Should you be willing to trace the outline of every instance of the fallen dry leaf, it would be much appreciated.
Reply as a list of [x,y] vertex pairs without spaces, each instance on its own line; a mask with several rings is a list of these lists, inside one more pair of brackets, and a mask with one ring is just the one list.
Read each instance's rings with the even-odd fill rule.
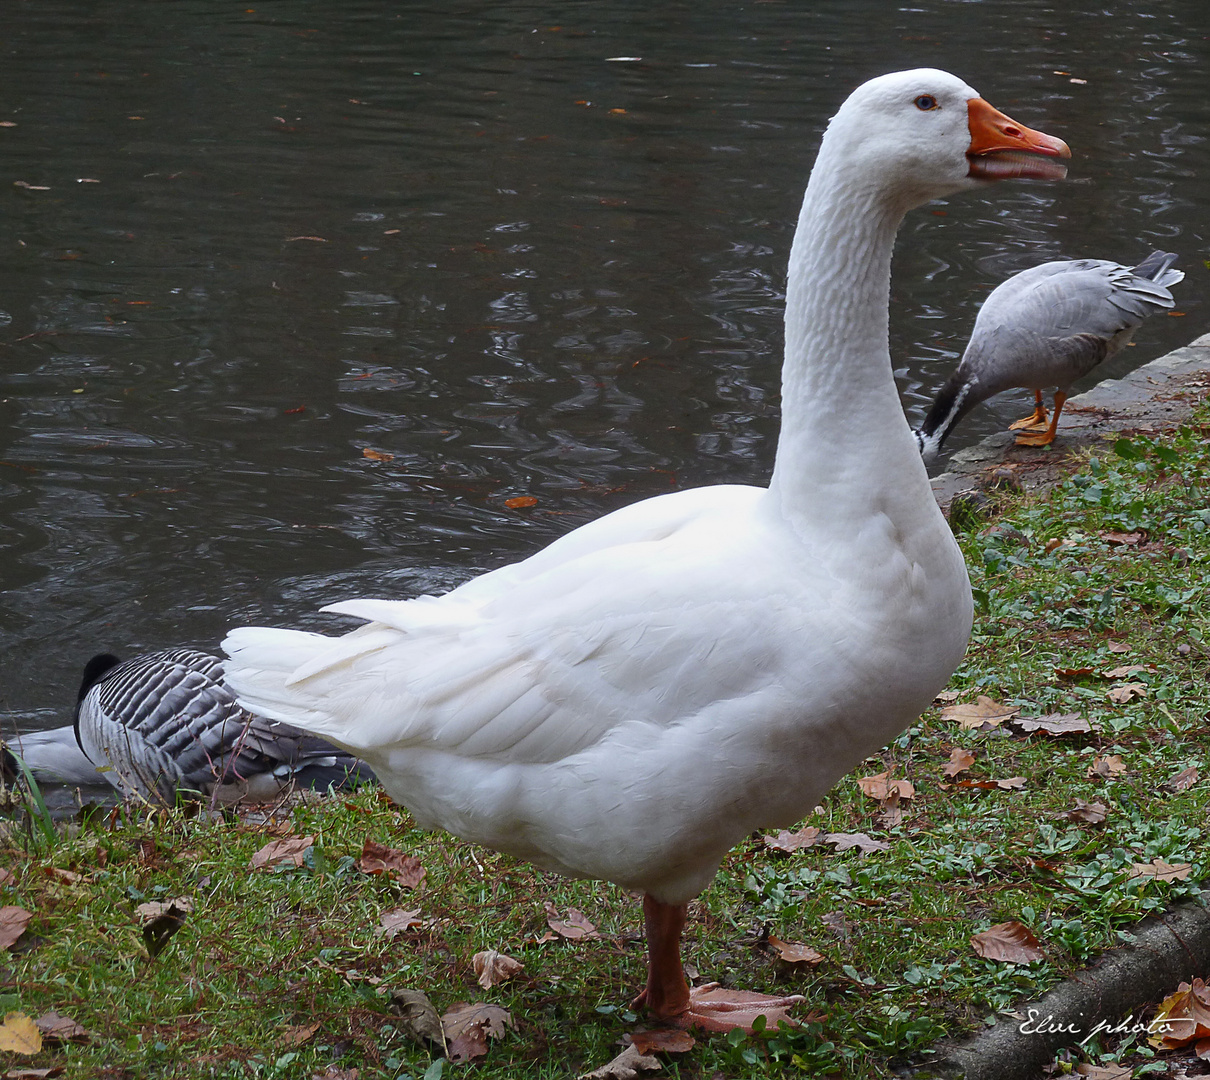
[[1125,642],[1115,641],[1112,640],[1107,643],[1107,650],[1114,653],[1124,654],[1132,651],[1132,646]]
[[1098,800],[1090,803],[1077,799],[1075,808],[1055,815],[1060,819],[1090,824],[1100,824],[1105,821],[1108,813],[1108,807]]
[[0,887],[6,887],[13,884],[15,881],[15,876],[12,871],[2,867],[0,867]]
[[421,991],[404,988],[391,991],[391,1004],[399,1018],[399,1025],[409,1037],[422,1045],[428,1041],[445,1048],[445,1036],[441,1019],[428,997]]
[[776,951],[779,960],[792,965],[815,965],[821,963],[825,958],[822,954],[805,944],[793,942],[785,942],[770,934],[768,938],[768,945]]
[[1152,1046],[1173,1049],[1184,1046],[1191,1042],[1210,1037],[1210,990],[1201,978],[1195,978],[1192,983],[1181,982],[1174,993],[1161,1002],[1149,1026],[1152,1033],[1148,1039]]
[[19,1068],[7,1070],[2,1076],[2,1080],[45,1080],[63,1075],[65,1069],[62,1065],[45,1068]]
[[472,960],[473,968],[479,983],[485,990],[505,982],[524,970],[524,965],[519,961],[495,950],[489,950],[475,953]]
[[1176,793],[1189,789],[1197,783],[1199,778],[1199,771],[1197,766],[1190,766],[1175,774],[1162,786],[1171,792]]
[[1125,763],[1119,755],[1096,755],[1086,772],[1089,779],[1107,779],[1122,775],[1127,771]]
[[60,1043],[73,1042],[86,1042],[90,1037],[88,1031],[81,1025],[73,1019],[54,1011],[44,1014],[34,1022],[44,1038]]
[[1191,875],[1192,865],[1187,863],[1170,864],[1161,859],[1157,858],[1149,863],[1133,863],[1131,873],[1127,876],[1131,879],[1151,877],[1159,881],[1174,881],[1187,879]]
[[401,851],[378,843],[367,837],[364,842],[362,854],[358,862],[358,867],[363,873],[372,874],[387,873],[406,888],[415,888],[422,882],[427,873],[417,857],[405,854]]
[[578,909],[570,908],[564,917],[560,918],[554,904],[550,902],[545,902],[544,907],[548,917],[547,922],[551,930],[562,937],[573,940],[596,938],[601,937],[594,926]]
[[0,1025],[0,1050],[27,1056],[38,1053],[42,1047],[42,1035],[34,1021],[29,1016],[19,1012],[9,1012]]
[[531,496],[519,496],[510,498],[505,500],[504,504],[507,508],[514,509],[531,507],[537,504],[538,498]]
[[1126,533],[1110,531],[1101,531],[1098,535],[1110,545],[1127,546],[1138,545],[1143,538],[1143,534],[1139,532],[1134,532]]
[[958,690],[944,690],[937,694],[933,700],[933,704],[940,705],[948,705],[957,701],[962,695],[962,691]]
[[980,695],[975,703],[960,704],[941,709],[941,719],[949,721],[957,721],[961,729],[979,729],[988,730],[998,726],[1018,713],[1019,709],[998,703],[986,695]]
[[488,1038],[500,1038],[513,1024],[511,1013],[503,1007],[482,1002],[470,1003],[457,1003],[440,1018],[448,1049],[448,1057],[452,1062],[467,1061],[486,1055]]
[[32,914],[19,906],[9,905],[0,908],[0,949],[8,949],[20,938],[32,918]]
[[135,912],[143,923],[151,922],[174,909],[182,915],[193,913],[193,901],[187,897],[179,897],[173,899],[147,902],[139,905],[135,908]]
[[1147,697],[1148,689],[1145,684],[1137,682],[1129,682],[1110,689],[1107,695],[1110,701],[1116,704],[1125,704],[1137,698]]
[[314,835],[307,835],[303,837],[275,839],[266,844],[253,855],[249,862],[250,869],[284,869],[290,866],[303,867],[305,851],[314,845]]
[[1059,714],[1055,713],[1035,718],[1014,718],[1013,725],[1028,734],[1037,731],[1056,736],[1070,734],[1089,733],[1093,730],[1088,720],[1076,713]]
[[402,932],[424,924],[419,917],[420,909],[407,910],[396,909],[389,912],[383,913],[380,920],[381,924],[376,933],[389,939],[393,938]]
[[836,936],[845,941],[849,939],[853,925],[846,920],[842,911],[836,911],[823,914],[819,920]]
[[1023,788],[1027,782],[1025,777],[1013,777],[998,779],[960,779],[955,782],[955,787],[962,788],[985,790],[1018,790]]
[[949,762],[943,767],[943,774],[948,778],[952,778],[965,771],[969,770],[976,760],[976,755],[970,751],[959,747],[955,747],[951,750]]
[[1134,1075],[1134,1070],[1129,1067],[1113,1064],[1106,1066],[1083,1062],[1077,1064],[1074,1069],[1074,1074],[1092,1080],[1130,1080]]
[[653,1052],[672,1053],[684,1053],[692,1049],[696,1044],[694,1037],[687,1031],[675,1029],[657,1029],[630,1032],[631,1044],[644,1056]]
[[1157,669],[1152,665],[1138,665],[1137,664],[1117,667],[1103,672],[1103,677],[1114,680],[1127,678],[1131,675],[1141,672],[1150,673],[1155,673]]
[[898,791],[892,791],[887,799],[880,804],[880,810],[875,816],[875,823],[885,829],[893,829],[902,823],[904,816],[904,811]]
[[1011,920],[992,926],[987,930],[973,935],[970,940],[975,952],[984,958],[1013,963],[1030,963],[1044,956],[1038,940],[1029,928],[1017,921]]
[[84,880],[84,875],[76,872],[52,866],[48,866],[43,868],[46,875],[68,884],[76,884]]
[[628,1046],[618,1055],[608,1063],[590,1072],[579,1075],[578,1080],[638,1080],[641,1073],[660,1070],[662,1066],[658,1058],[652,1055],[644,1055],[633,1044]]
[[774,836],[767,835],[762,838],[764,843],[769,849],[789,853],[824,843],[824,834],[822,830],[813,826],[807,826],[794,833],[783,829]]
[[1094,673],[1094,668],[1083,666],[1072,668],[1054,668],[1055,675],[1059,678],[1067,680],[1073,680],[1081,678]]
[[308,1042],[321,1027],[321,1023],[317,1022],[309,1025],[293,1025],[286,1028],[279,1037],[278,1041],[281,1046],[288,1048],[300,1046]]
[[828,833],[825,837],[825,842],[834,845],[839,853],[856,847],[862,855],[863,854],[889,849],[889,844],[883,841],[875,840],[863,833]]
[[876,775],[857,779],[858,785],[866,796],[882,802],[888,800],[892,794],[896,794],[903,799],[911,799],[915,793],[914,786],[908,781],[904,779],[890,779],[889,770]]
[[365,447],[362,452],[363,456],[367,459],[375,461],[381,461],[385,462],[394,460],[394,455],[390,453],[379,451],[369,447]]
[[192,900],[184,896],[173,900],[149,902],[136,908],[136,914],[140,920],[143,939],[149,954],[153,958],[163,951],[168,942],[182,927],[193,908]]

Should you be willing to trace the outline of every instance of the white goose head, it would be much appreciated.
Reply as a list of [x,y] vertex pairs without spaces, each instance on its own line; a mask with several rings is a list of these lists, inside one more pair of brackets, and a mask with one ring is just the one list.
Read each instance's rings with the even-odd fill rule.
[[952,74],[936,69],[917,69],[883,75],[860,86],[843,104],[828,127],[819,160],[842,163],[848,181],[861,189],[875,183],[904,210],[933,199],[997,180],[1015,177],[1062,179],[1067,171],[1058,159],[1071,156],[1064,141],[1021,125],[986,103],[972,87]]

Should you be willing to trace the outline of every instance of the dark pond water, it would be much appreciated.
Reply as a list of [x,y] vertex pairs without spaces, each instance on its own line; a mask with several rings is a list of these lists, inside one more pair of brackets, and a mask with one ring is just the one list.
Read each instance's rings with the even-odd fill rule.
[[[1134,259],[1159,245],[1181,254],[1179,318],[1153,318],[1109,376],[1186,342],[1204,329],[1210,211],[1210,18],[1203,0],[1053,6],[1036,0],[751,2],[373,3],[10,0],[0,33],[0,704],[7,730],[64,723],[83,661],[100,648],[125,653],[186,642],[212,649],[231,623],[324,624],[313,609],[336,597],[441,590],[478,571],[518,558],[604,510],[682,485],[766,481],[774,452],[784,270],[791,230],[821,128],[853,85],[883,71],[928,64],[955,70],[1011,116],[1066,138],[1076,155],[1068,184],[1010,183],[915,212],[900,236],[891,341],[913,419],[957,358],[981,298],[1007,274],[1052,256]],[[961,446],[1018,412],[1023,397],[983,409],[954,440]]]

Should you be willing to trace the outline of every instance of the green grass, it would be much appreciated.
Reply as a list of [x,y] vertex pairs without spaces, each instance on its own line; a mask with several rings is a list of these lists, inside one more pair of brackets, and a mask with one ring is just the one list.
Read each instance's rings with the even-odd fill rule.
[[[1007,724],[988,732],[961,730],[936,708],[833,791],[809,823],[830,832],[867,832],[890,846],[866,855],[823,846],[779,856],[756,839],[736,849],[692,911],[685,956],[704,977],[752,989],[805,994],[808,1023],[794,1034],[702,1038],[688,1054],[667,1057],[662,1075],[678,1077],[885,1077],[891,1064],[918,1061],[936,1038],[976,1028],[1086,963],[1142,917],[1194,892],[1207,876],[1206,779],[1175,793],[1163,786],[1182,768],[1205,764],[1208,693],[1205,590],[1210,560],[1210,452],[1201,422],[1158,442],[1140,439],[1105,448],[1046,497],[1003,496],[995,514],[961,535],[979,606],[971,647],[951,686],[965,702],[983,693],[1030,715],[1077,712],[1097,729],[1090,735],[1023,735]],[[421,1079],[460,1070],[481,1078],[571,1077],[613,1058],[621,1034],[642,1025],[627,1007],[645,969],[638,903],[614,886],[562,880],[442,835],[418,833],[404,813],[371,790],[283,812],[295,836],[316,836],[305,865],[281,872],[251,871],[247,861],[271,836],[255,818],[164,813],[99,816],[50,840],[41,829],[11,828],[0,861],[16,875],[0,899],[35,913],[24,937],[0,964],[0,1012],[66,1013],[93,1033],[88,1042],[47,1047],[31,1059],[0,1053],[3,1068],[64,1066],[66,1077],[312,1077],[331,1065],[370,1077]],[[422,989],[442,1012],[457,1001],[490,1001],[511,1010],[516,1026],[473,1065],[436,1065],[431,1051],[409,1040],[389,1003],[392,988]],[[1021,966],[982,959],[970,948],[971,934],[1011,918],[1025,922],[1043,942],[1046,959]],[[149,959],[133,909],[145,900],[192,897],[195,909],[158,958]],[[428,876],[415,892],[355,867],[366,837],[419,856]],[[917,787],[898,825],[884,830],[856,779],[888,768]],[[582,910],[601,932],[600,939],[543,941],[546,902]],[[485,992],[475,983],[471,955],[491,947],[524,961],[523,975]],[[977,754],[966,777],[1026,779],[1019,791],[958,787],[941,774],[954,746]],[[1086,1055],[1163,1073],[1146,1042],[1090,1042]],[[761,944],[766,932],[814,946],[826,959],[805,971],[787,969]],[[1131,865],[1156,859],[1193,865],[1187,881],[1131,878]],[[389,939],[374,933],[383,912],[418,907],[425,925]],[[1056,818],[1079,799],[1104,802],[1110,812],[1103,826],[1079,825]],[[1128,771],[1110,779],[1089,778],[1094,756],[1120,755]],[[1142,684],[1144,696],[1116,705],[1108,691],[1126,681]],[[1128,663],[1151,669],[1113,680],[1102,673]],[[293,1045],[290,1028],[319,1024],[307,1041]]]

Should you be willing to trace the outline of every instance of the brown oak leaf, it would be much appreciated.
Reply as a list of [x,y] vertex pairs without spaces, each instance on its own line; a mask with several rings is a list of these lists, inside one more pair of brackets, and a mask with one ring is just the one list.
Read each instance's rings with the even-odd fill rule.
[[808,965],[812,966],[820,963],[825,959],[823,955],[809,946],[801,943],[783,941],[771,934],[767,940],[769,946],[775,950],[779,960],[792,965]]
[[1013,963],[1028,963],[1044,957],[1039,941],[1028,927],[1017,921],[1011,920],[993,926],[972,936],[971,943],[976,953],[984,958]]
[[317,1022],[309,1025],[293,1025],[284,1029],[279,1039],[279,1043],[286,1048],[300,1046],[308,1042],[321,1027],[321,1023]]
[[72,1042],[84,1042],[90,1038],[89,1032],[81,1025],[73,1019],[52,1010],[36,1019],[35,1024],[45,1039],[61,1043]]
[[1087,770],[1087,774],[1090,779],[1107,779],[1123,775],[1127,770],[1126,765],[1120,755],[1096,755]]
[[1075,808],[1054,815],[1059,819],[1073,821],[1088,824],[1102,824],[1106,819],[1109,809],[1105,804],[1096,799],[1090,803],[1083,800],[1077,799]]
[[610,1061],[594,1070],[580,1075],[576,1080],[639,1080],[641,1072],[659,1071],[662,1067],[660,1060],[653,1055],[641,1053],[633,1043]]
[[889,849],[889,844],[883,841],[873,839],[864,833],[828,833],[825,838],[826,842],[835,846],[838,853],[853,848],[857,848],[861,854],[885,850]]
[[1035,718],[1016,718],[1013,722],[1014,726],[1027,733],[1040,731],[1046,734],[1057,736],[1071,734],[1090,733],[1093,729],[1088,720],[1076,713],[1068,713],[1062,714],[1054,713]]
[[367,837],[364,842],[362,854],[358,862],[358,869],[367,874],[388,874],[406,888],[416,888],[424,879],[427,873],[418,858],[378,843]]
[[646,1055],[654,1052],[667,1053],[683,1053],[692,1049],[696,1044],[694,1037],[687,1031],[676,1029],[656,1029],[630,1032],[631,1045],[641,1054]]
[[1170,864],[1161,859],[1157,858],[1148,863],[1133,863],[1131,871],[1128,876],[1130,879],[1150,877],[1160,881],[1168,882],[1187,879],[1191,875],[1192,867],[1189,863]]
[[440,1019],[448,1048],[448,1057],[452,1062],[467,1061],[486,1055],[489,1038],[500,1038],[513,1024],[511,1013],[503,1007],[482,1002],[454,1004]]
[[1128,682],[1110,689],[1107,695],[1110,701],[1116,704],[1126,704],[1137,698],[1147,697],[1148,689],[1145,684],[1137,682]]
[[573,940],[580,940],[600,937],[596,928],[578,909],[569,908],[565,916],[560,918],[554,903],[546,902],[543,907],[548,916],[547,923],[554,932],[562,937]]
[[807,826],[794,833],[783,829],[774,836],[767,835],[762,838],[764,843],[769,849],[789,853],[824,843],[824,834],[822,830],[813,826]]
[[893,794],[897,794],[902,799],[909,799],[914,796],[915,790],[911,782],[904,779],[890,779],[889,770],[878,774],[857,779],[858,785],[866,796],[881,802],[887,801]]
[[972,751],[959,747],[954,747],[951,751],[949,760],[943,768],[943,774],[948,778],[952,778],[965,771],[969,770],[976,760],[976,756]]
[[406,988],[391,991],[391,1006],[399,1018],[399,1025],[409,1037],[422,1045],[426,1042],[432,1042],[445,1049],[445,1036],[442,1021],[428,997],[422,991]]
[[1163,787],[1172,792],[1177,793],[1189,789],[1197,783],[1199,778],[1199,771],[1197,766],[1193,765],[1182,770],[1168,780]]
[[20,938],[32,918],[32,914],[19,906],[9,905],[0,908],[0,949],[8,949]]
[[284,869],[290,866],[303,867],[305,851],[314,845],[314,835],[308,835],[303,837],[275,839],[266,844],[253,855],[249,864],[251,869]]
[[487,950],[476,953],[472,958],[472,965],[479,983],[486,990],[510,979],[524,970],[524,965],[519,961],[495,950]]
[[1192,983],[1181,982],[1174,993],[1161,1002],[1149,1026],[1151,1033],[1149,1040],[1152,1046],[1175,1050],[1192,1042],[1210,1037],[1210,988],[1199,978],[1195,978]]
[[951,721],[957,721],[962,729],[975,729],[988,730],[997,727],[1020,712],[1018,708],[1001,704],[986,695],[979,695],[976,702],[956,705],[941,709],[941,719]]
[[376,932],[379,935],[390,939],[407,930],[423,925],[423,921],[419,918],[420,909],[407,910],[397,909],[381,914],[380,925]]

